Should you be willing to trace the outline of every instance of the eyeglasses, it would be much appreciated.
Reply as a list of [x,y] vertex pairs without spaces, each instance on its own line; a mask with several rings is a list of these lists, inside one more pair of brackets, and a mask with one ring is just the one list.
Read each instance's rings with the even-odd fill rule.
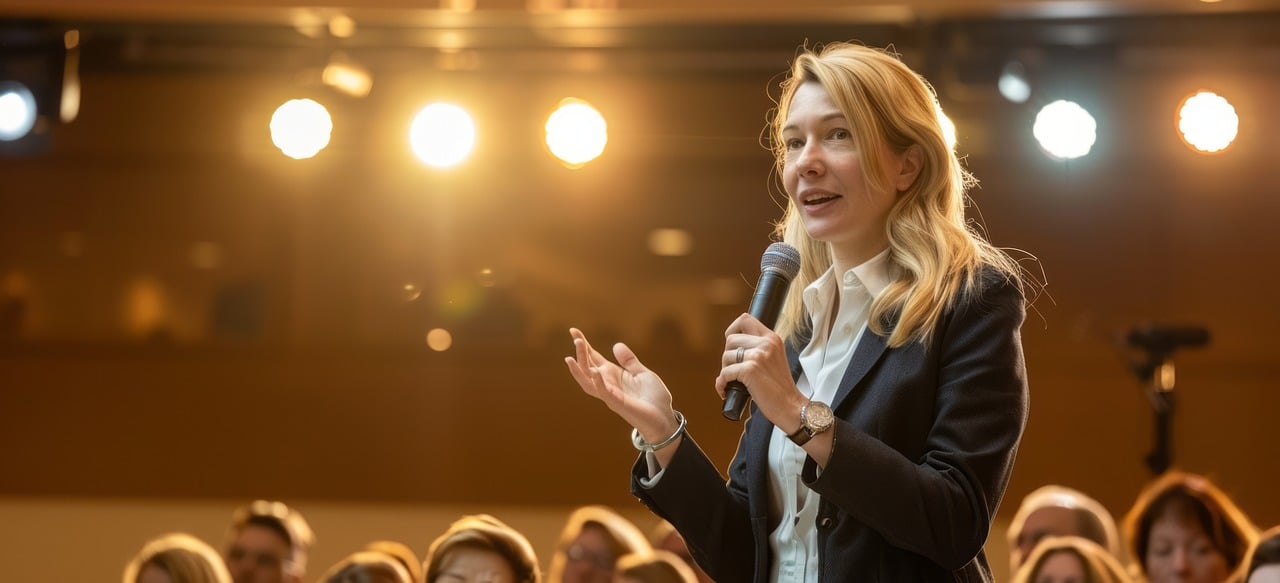
[[570,562],[583,563],[587,563],[592,567],[599,570],[612,572],[615,567],[615,557],[610,554],[605,554],[592,551],[580,545],[575,544],[568,547],[565,552],[566,557]]

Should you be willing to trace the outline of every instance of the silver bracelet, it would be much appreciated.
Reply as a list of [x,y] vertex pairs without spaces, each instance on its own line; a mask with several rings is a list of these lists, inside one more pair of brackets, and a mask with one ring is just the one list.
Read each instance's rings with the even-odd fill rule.
[[658,451],[670,445],[685,433],[687,421],[683,414],[678,411],[674,411],[676,419],[678,422],[678,427],[673,434],[661,442],[656,444],[650,444],[644,440],[637,428],[633,428],[631,439],[634,447],[641,452],[650,453]]

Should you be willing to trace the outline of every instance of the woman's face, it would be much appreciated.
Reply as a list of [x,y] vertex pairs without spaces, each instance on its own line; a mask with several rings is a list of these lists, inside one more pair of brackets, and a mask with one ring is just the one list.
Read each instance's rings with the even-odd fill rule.
[[1214,545],[1196,522],[1174,515],[1165,515],[1152,523],[1148,547],[1144,561],[1150,583],[1184,582],[1189,583],[1220,583],[1228,578],[1230,572],[1225,556]]
[[497,552],[485,549],[466,547],[459,547],[449,551],[441,562],[440,573],[433,579],[433,583],[515,583],[515,574],[510,564]]
[[617,557],[611,549],[609,538],[606,532],[602,527],[592,524],[586,524],[569,547],[564,550],[565,560],[562,576],[562,583],[609,583],[613,580],[615,562]]
[[1034,583],[1083,583],[1087,580],[1084,567],[1079,557],[1071,552],[1054,552],[1042,563],[1034,579]]
[[136,579],[137,583],[172,583],[172,579],[168,572],[152,563],[148,563],[139,572]]
[[[888,246],[885,231],[888,214],[896,199],[896,192],[872,192],[866,181],[868,169],[863,168],[859,154],[864,145],[857,143],[850,123],[821,84],[806,81],[795,91],[781,134],[785,149],[782,177],[785,189],[796,207],[809,235],[815,239],[832,244],[835,253],[856,265],[870,258]],[[902,157],[884,153],[889,165],[896,167]]]

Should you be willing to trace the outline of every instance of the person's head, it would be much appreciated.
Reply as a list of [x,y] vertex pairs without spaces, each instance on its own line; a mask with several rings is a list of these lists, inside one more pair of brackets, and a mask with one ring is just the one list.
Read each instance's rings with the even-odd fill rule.
[[495,518],[487,515],[463,516],[430,544],[423,566],[426,583],[540,583],[542,579],[535,552],[524,535]]
[[308,524],[297,511],[280,502],[259,500],[234,511],[225,554],[225,561],[235,583],[299,583],[306,574],[307,554],[315,539]]
[[697,583],[698,579],[691,568],[675,554],[660,549],[647,553],[632,553],[624,555],[617,560],[613,583]]
[[714,583],[710,576],[703,571],[693,558],[685,540],[669,521],[660,520],[651,532],[650,537],[651,545],[655,551],[661,550],[672,553],[686,563],[693,572],[700,583]]
[[1245,583],[1280,583],[1280,525],[1269,529],[1261,535],[1256,543],[1251,547],[1242,563],[1239,580]]
[[1024,498],[1007,531],[1012,569],[1016,571],[1029,556],[1039,541],[1050,536],[1076,536],[1091,540],[1119,559],[1120,553],[1120,543],[1115,522],[1110,512],[1094,499],[1074,489],[1055,485],[1048,485],[1035,490]]
[[369,543],[364,550],[382,554],[393,559],[403,566],[415,583],[421,583],[424,578],[421,561],[414,552],[407,545],[394,541],[381,540]]
[[1150,582],[1181,581],[1215,583],[1225,580],[1241,562],[1245,553],[1256,538],[1256,530],[1244,514],[1229,497],[1204,477],[1175,471],[1166,473],[1144,489],[1126,517],[1125,526],[1132,558]]
[[[972,180],[948,144],[939,121],[940,108],[931,86],[890,52],[846,43],[831,43],[817,51],[804,51],[794,62],[789,76],[783,84],[769,135],[778,170],[788,201],[776,234],[799,250],[802,270],[792,284],[802,290],[834,264],[848,270],[887,248],[892,282],[874,301],[868,323],[874,332],[885,333],[891,324],[890,347],[931,336],[935,321],[945,308],[945,301],[978,276],[976,267],[989,263],[1010,274],[1019,272],[1013,261],[973,232],[964,218],[965,193]],[[804,331],[802,293],[790,293],[776,329],[786,339]],[[885,323],[889,314],[897,312],[897,323]]]
[[626,519],[605,506],[586,506],[577,509],[570,515],[561,533],[556,552],[552,559],[549,580],[553,583],[608,583],[613,579],[617,558],[630,553],[649,553],[651,547],[642,532]]
[[122,583],[231,583],[232,579],[216,551],[204,542],[184,533],[172,533],[148,542],[143,548],[125,567]]
[[364,550],[354,553],[346,557],[330,568],[320,579],[320,583],[419,583],[396,557],[381,552]]
[[1051,536],[1042,540],[1035,548],[1016,572],[1012,581],[1016,583],[1128,583],[1130,579],[1120,562],[1107,550],[1090,540],[1075,536]]

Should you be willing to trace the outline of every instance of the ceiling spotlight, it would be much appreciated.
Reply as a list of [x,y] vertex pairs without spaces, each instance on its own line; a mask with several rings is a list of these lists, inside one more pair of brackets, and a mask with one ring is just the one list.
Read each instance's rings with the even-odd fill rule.
[[35,125],[37,114],[35,97],[27,86],[17,81],[0,81],[0,141],[14,141],[25,137]]
[[1025,66],[1017,60],[1011,60],[1003,67],[997,83],[999,91],[1006,99],[1014,103],[1024,103],[1029,99],[1031,92],[1031,87],[1029,83]]
[[568,98],[560,102],[560,107],[550,115],[545,125],[546,143],[551,152],[567,166],[571,168],[579,168],[602,154],[608,141],[607,124],[602,115],[588,103],[574,98]]
[[373,80],[370,71],[350,58],[344,53],[335,51],[322,73],[322,82],[327,85],[353,97],[362,98],[367,96],[370,92]]
[[1231,144],[1238,132],[1239,120],[1234,107],[1224,98],[1212,92],[1201,91],[1185,99],[1179,109],[1177,126],[1184,142],[1195,151],[1202,153],[1217,153]]
[[441,168],[456,166],[469,156],[474,146],[476,137],[476,128],[470,115],[459,106],[446,103],[433,103],[422,109],[412,122],[410,129],[410,144],[413,151],[418,158],[430,166]]
[[304,159],[313,157],[329,144],[333,125],[331,116],[324,106],[311,99],[293,99],[278,107],[270,120],[270,130],[273,143],[286,155],[295,159]]
[[1059,100],[1044,106],[1036,116],[1033,128],[1033,135],[1045,151],[1053,158],[1064,160],[1082,157],[1090,151],[1096,140],[1096,121],[1083,107],[1071,101]]

